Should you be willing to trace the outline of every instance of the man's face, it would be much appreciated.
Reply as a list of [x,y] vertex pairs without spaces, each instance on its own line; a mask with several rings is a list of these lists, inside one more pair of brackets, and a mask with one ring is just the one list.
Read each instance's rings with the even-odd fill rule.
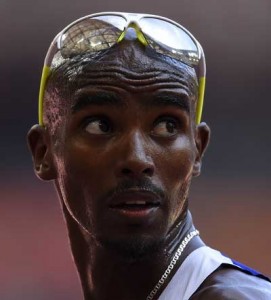
[[[201,151],[197,145],[198,132],[194,122],[195,97],[187,78],[171,66],[154,59],[146,57],[139,47],[134,47],[126,53],[125,49],[115,53],[95,65],[85,69],[75,76],[76,88],[73,92],[65,117],[58,131],[60,135],[51,148],[57,173],[56,182],[63,202],[72,217],[98,244],[108,247],[120,247],[150,248],[164,241],[174,227],[180,223],[186,210],[186,199],[192,175],[198,175],[195,166],[200,161]],[[125,58],[131,51],[134,57],[130,60]]]

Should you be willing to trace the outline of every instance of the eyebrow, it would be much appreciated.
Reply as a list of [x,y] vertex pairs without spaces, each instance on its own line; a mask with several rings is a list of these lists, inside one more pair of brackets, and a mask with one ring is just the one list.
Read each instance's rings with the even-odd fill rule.
[[146,106],[172,106],[185,111],[189,114],[190,112],[190,103],[191,101],[187,95],[178,93],[162,93],[157,95],[148,101],[143,104]]
[[[84,93],[78,94],[75,98],[75,103],[71,107],[73,114],[81,110],[90,105],[123,107],[126,106],[125,102],[113,92],[104,92],[96,92],[93,94]],[[147,108],[151,107],[160,106],[173,106],[177,108],[186,111],[189,115],[190,111],[189,97],[184,94],[176,93],[162,93],[156,95],[147,101],[143,101],[143,106]]]
[[100,91],[102,92],[96,92],[92,94],[86,93],[79,93],[75,98],[75,102],[71,107],[72,112],[73,114],[86,107],[91,105],[106,106],[120,106],[118,107],[125,106],[125,102],[114,93],[112,92],[104,92]]

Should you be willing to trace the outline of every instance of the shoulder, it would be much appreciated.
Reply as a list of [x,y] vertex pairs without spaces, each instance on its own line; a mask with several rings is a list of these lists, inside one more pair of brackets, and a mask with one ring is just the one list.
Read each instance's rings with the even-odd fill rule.
[[234,300],[271,300],[271,283],[265,280],[258,277],[249,275],[237,269],[230,267],[226,266],[222,266],[218,269],[207,278],[193,295],[190,300]]

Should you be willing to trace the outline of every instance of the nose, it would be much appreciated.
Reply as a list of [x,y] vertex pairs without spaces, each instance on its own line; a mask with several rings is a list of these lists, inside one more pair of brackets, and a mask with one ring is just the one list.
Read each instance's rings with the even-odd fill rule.
[[119,153],[116,164],[116,177],[125,177],[130,178],[139,179],[146,176],[151,177],[154,173],[154,164],[152,158],[148,154],[150,151],[150,145],[144,138],[140,133],[137,132],[132,134],[128,137],[123,137],[122,140],[118,146]]

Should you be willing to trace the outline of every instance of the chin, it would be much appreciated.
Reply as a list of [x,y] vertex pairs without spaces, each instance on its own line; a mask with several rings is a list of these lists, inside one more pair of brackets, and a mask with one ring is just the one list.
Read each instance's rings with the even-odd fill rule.
[[117,256],[121,259],[131,261],[131,262],[136,261],[147,258],[152,255],[160,249],[163,244],[164,239],[146,235],[146,236],[135,237],[135,236],[111,239],[98,239],[99,244],[105,250]]

